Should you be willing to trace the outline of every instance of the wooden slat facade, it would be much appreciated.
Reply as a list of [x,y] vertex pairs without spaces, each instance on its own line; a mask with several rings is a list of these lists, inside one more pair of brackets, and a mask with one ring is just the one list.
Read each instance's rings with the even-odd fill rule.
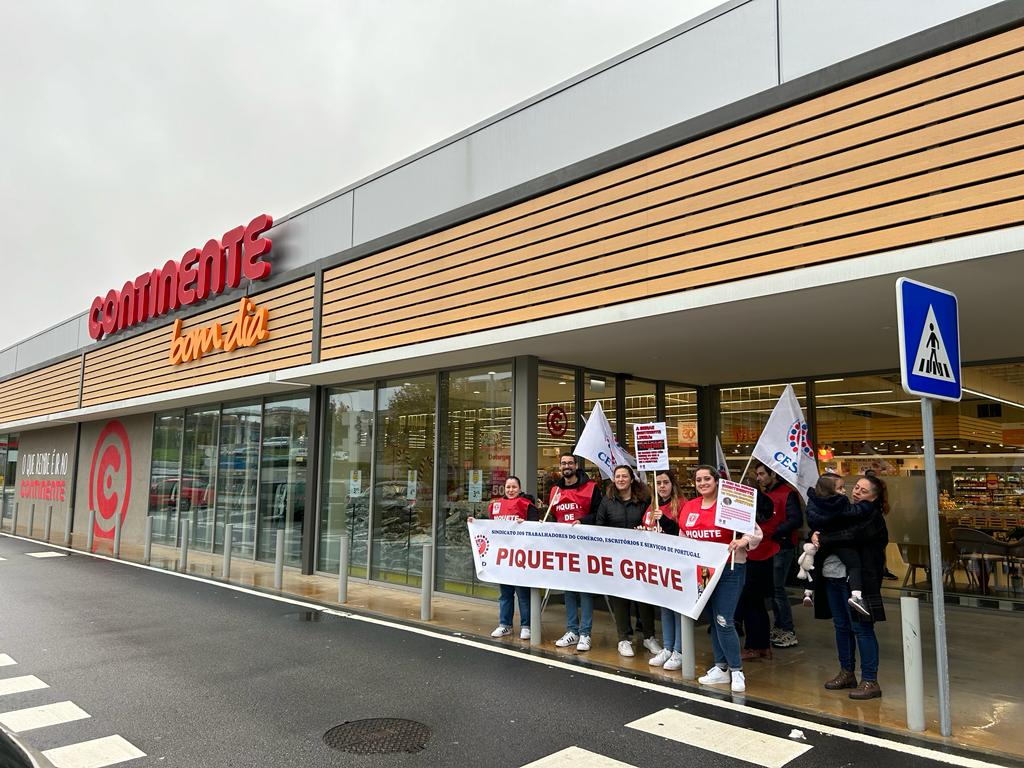
[[82,363],[81,356],[72,358],[8,380],[0,384],[0,423],[8,422],[70,410],[77,407]]
[[465,334],[699,287],[1024,223],[1024,29],[1019,28],[851,85],[463,224],[329,270],[324,279],[321,359],[329,359]]
[[[308,363],[312,360],[313,303],[314,278],[309,277],[251,296],[254,303],[269,310],[269,338],[254,347],[237,349],[229,353],[214,349],[198,360],[172,366],[168,360],[173,322],[134,338],[86,354],[82,406],[88,406],[216,382]],[[189,319],[183,323],[182,335],[192,328],[205,327],[216,321],[226,325],[237,312],[238,302],[234,302]]]

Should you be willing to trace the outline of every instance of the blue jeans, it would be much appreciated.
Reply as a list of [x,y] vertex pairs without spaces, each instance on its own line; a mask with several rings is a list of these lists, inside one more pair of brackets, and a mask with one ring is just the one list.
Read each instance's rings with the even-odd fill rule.
[[713,655],[716,666],[739,671],[742,667],[739,638],[734,625],[734,618],[745,581],[746,563],[736,563],[733,570],[727,565],[723,567],[721,577],[710,598],[708,606]]
[[661,607],[661,617],[663,633],[663,647],[670,651],[681,652],[681,615],[667,608]]
[[[564,597],[567,619],[566,627],[568,631],[578,635],[591,635],[593,619],[593,599],[591,594],[566,591]],[[581,615],[578,617],[577,613],[578,609]]]
[[506,585],[502,584],[500,588],[499,607],[499,625],[512,627],[514,615],[514,596],[518,597],[520,616],[520,627],[530,627],[530,587]]
[[849,589],[845,578],[826,578],[825,588],[835,630],[837,651],[841,668],[851,672],[855,671],[856,653],[859,649],[861,660],[861,679],[868,681],[877,681],[879,658],[879,646],[872,621],[866,620],[852,621],[848,603]]
[[783,631],[794,632],[795,630],[791,608],[786,590],[786,583],[796,552],[795,548],[783,548],[773,557],[774,594],[773,609],[775,621],[775,628]]

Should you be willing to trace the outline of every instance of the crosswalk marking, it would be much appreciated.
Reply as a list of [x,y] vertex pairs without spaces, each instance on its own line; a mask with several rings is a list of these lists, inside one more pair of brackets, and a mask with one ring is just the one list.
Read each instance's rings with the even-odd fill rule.
[[525,765],[521,768],[635,768],[635,766],[574,746],[572,746]]
[[28,675],[3,679],[0,679],[0,696],[47,688],[50,686],[33,675]]
[[45,552],[24,553],[31,557],[38,558],[67,557],[67,554],[65,553],[50,551],[43,551]]
[[57,768],[99,768],[147,756],[143,752],[119,735],[114,735],[43,751],[43,755]]
[[18,663],[8,655],[4,653],[0,653],[0,667],[16,665]]
[[52,704],[12,711],[0,714],[0,723],[12,731],[19,733],[43,727],[89,718],[89,714],[70,701],[65,701]]
[[810,745],[762,733],[746,728],[732,725],[670,709],[665,709],[627,724],[627,727],[656,735],[722,755],[735,758],[768,768],[780,768],[811,749]]

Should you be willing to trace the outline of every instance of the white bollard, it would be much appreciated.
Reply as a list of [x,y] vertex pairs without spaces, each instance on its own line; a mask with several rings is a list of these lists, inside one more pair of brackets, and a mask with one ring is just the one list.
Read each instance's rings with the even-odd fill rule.
[[153,516],[149,515],[146,518],[144,533],[144,547],[143,560],[144,564],[148,565],[151,563],[152,543],[152,538],[154,522]]
[[120,559],[120,553],[122,533],[122,516],[119,511],[115,511],[114,528],[113,555],[114,559]]
[[695,624],[694,620],[685,615],[681,615],[680,622],[680,642],[682,662],[681,673],[684,680],[693,680],[696,676],[696,661],[694,631]]
[[226,581],[230,579],[231,563],[233,544],[233,524],[225,524],[223,538],[223,553],[222,578]]
[[70,505],[65,514],[65,519],[64,538],[63,545],[69,548],[71,547],[72,539],[72,530],[73,514]]
[[920,625],[919,599],[912,597],[900,597],[901,608],[907,726],[910,731],[921,732],[925,730],[923,660]]
[[340,540],[339,558],[338,603],[346,603],[348,599],[348,582],[349,560],[349,542],[347,536],[343,536]]
[[421,591],[421,621],[428,621],[432,620],[432,569],[433,549],[432,544],[428,544],[423,545],[422,564]]
[[542,641],[542,597],[539,588],[530,588],[530,606],[531,616],[530,627],[531,631],[530,646],[539,646]]
[[276,552],[275,559],[274,588],[279,591],[283,589],[283,576],[285,541],[285,533],[284,529],[278,529],[276,533]]
[[94,543],[94,534],[96,513],[94,509],[90,509],[89,511],[87,533],[87,540],[86,551],[91,552],[93,551]]
[[44,540],[48,543],[50,539],[52,520],[53,511],[53,507],[51,504],[48,508],[47,513],[45,520],[44,531]]
[[180,569],[182,573],[187,573],[188,565],[188,554],[190,527],[188,519],[182,519],[180,522],[181,540],[180,545],[180,554],[179,558],[180,564]]
[[30,512],[28,520],[28,526],[26,534],[27,538],[32,538],[34,530],[34,515],[35,507],[34,503],[30,505]]
[[19,508],[19,503],[15,503],[14,508],[12,512],[12,521],[11,534],[17,535],[18,516]]

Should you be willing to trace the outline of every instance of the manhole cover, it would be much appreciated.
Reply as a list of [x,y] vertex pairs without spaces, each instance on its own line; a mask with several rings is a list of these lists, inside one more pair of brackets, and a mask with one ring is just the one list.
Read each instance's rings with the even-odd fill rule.
[[413,753],[423,750],[430,735],[430,728],[422,723],[410,720],[390,718],[374,718],[343,723],[327,731],[324,736],[324,742],[331,748],[354,754],[377,754],[402,752]]

